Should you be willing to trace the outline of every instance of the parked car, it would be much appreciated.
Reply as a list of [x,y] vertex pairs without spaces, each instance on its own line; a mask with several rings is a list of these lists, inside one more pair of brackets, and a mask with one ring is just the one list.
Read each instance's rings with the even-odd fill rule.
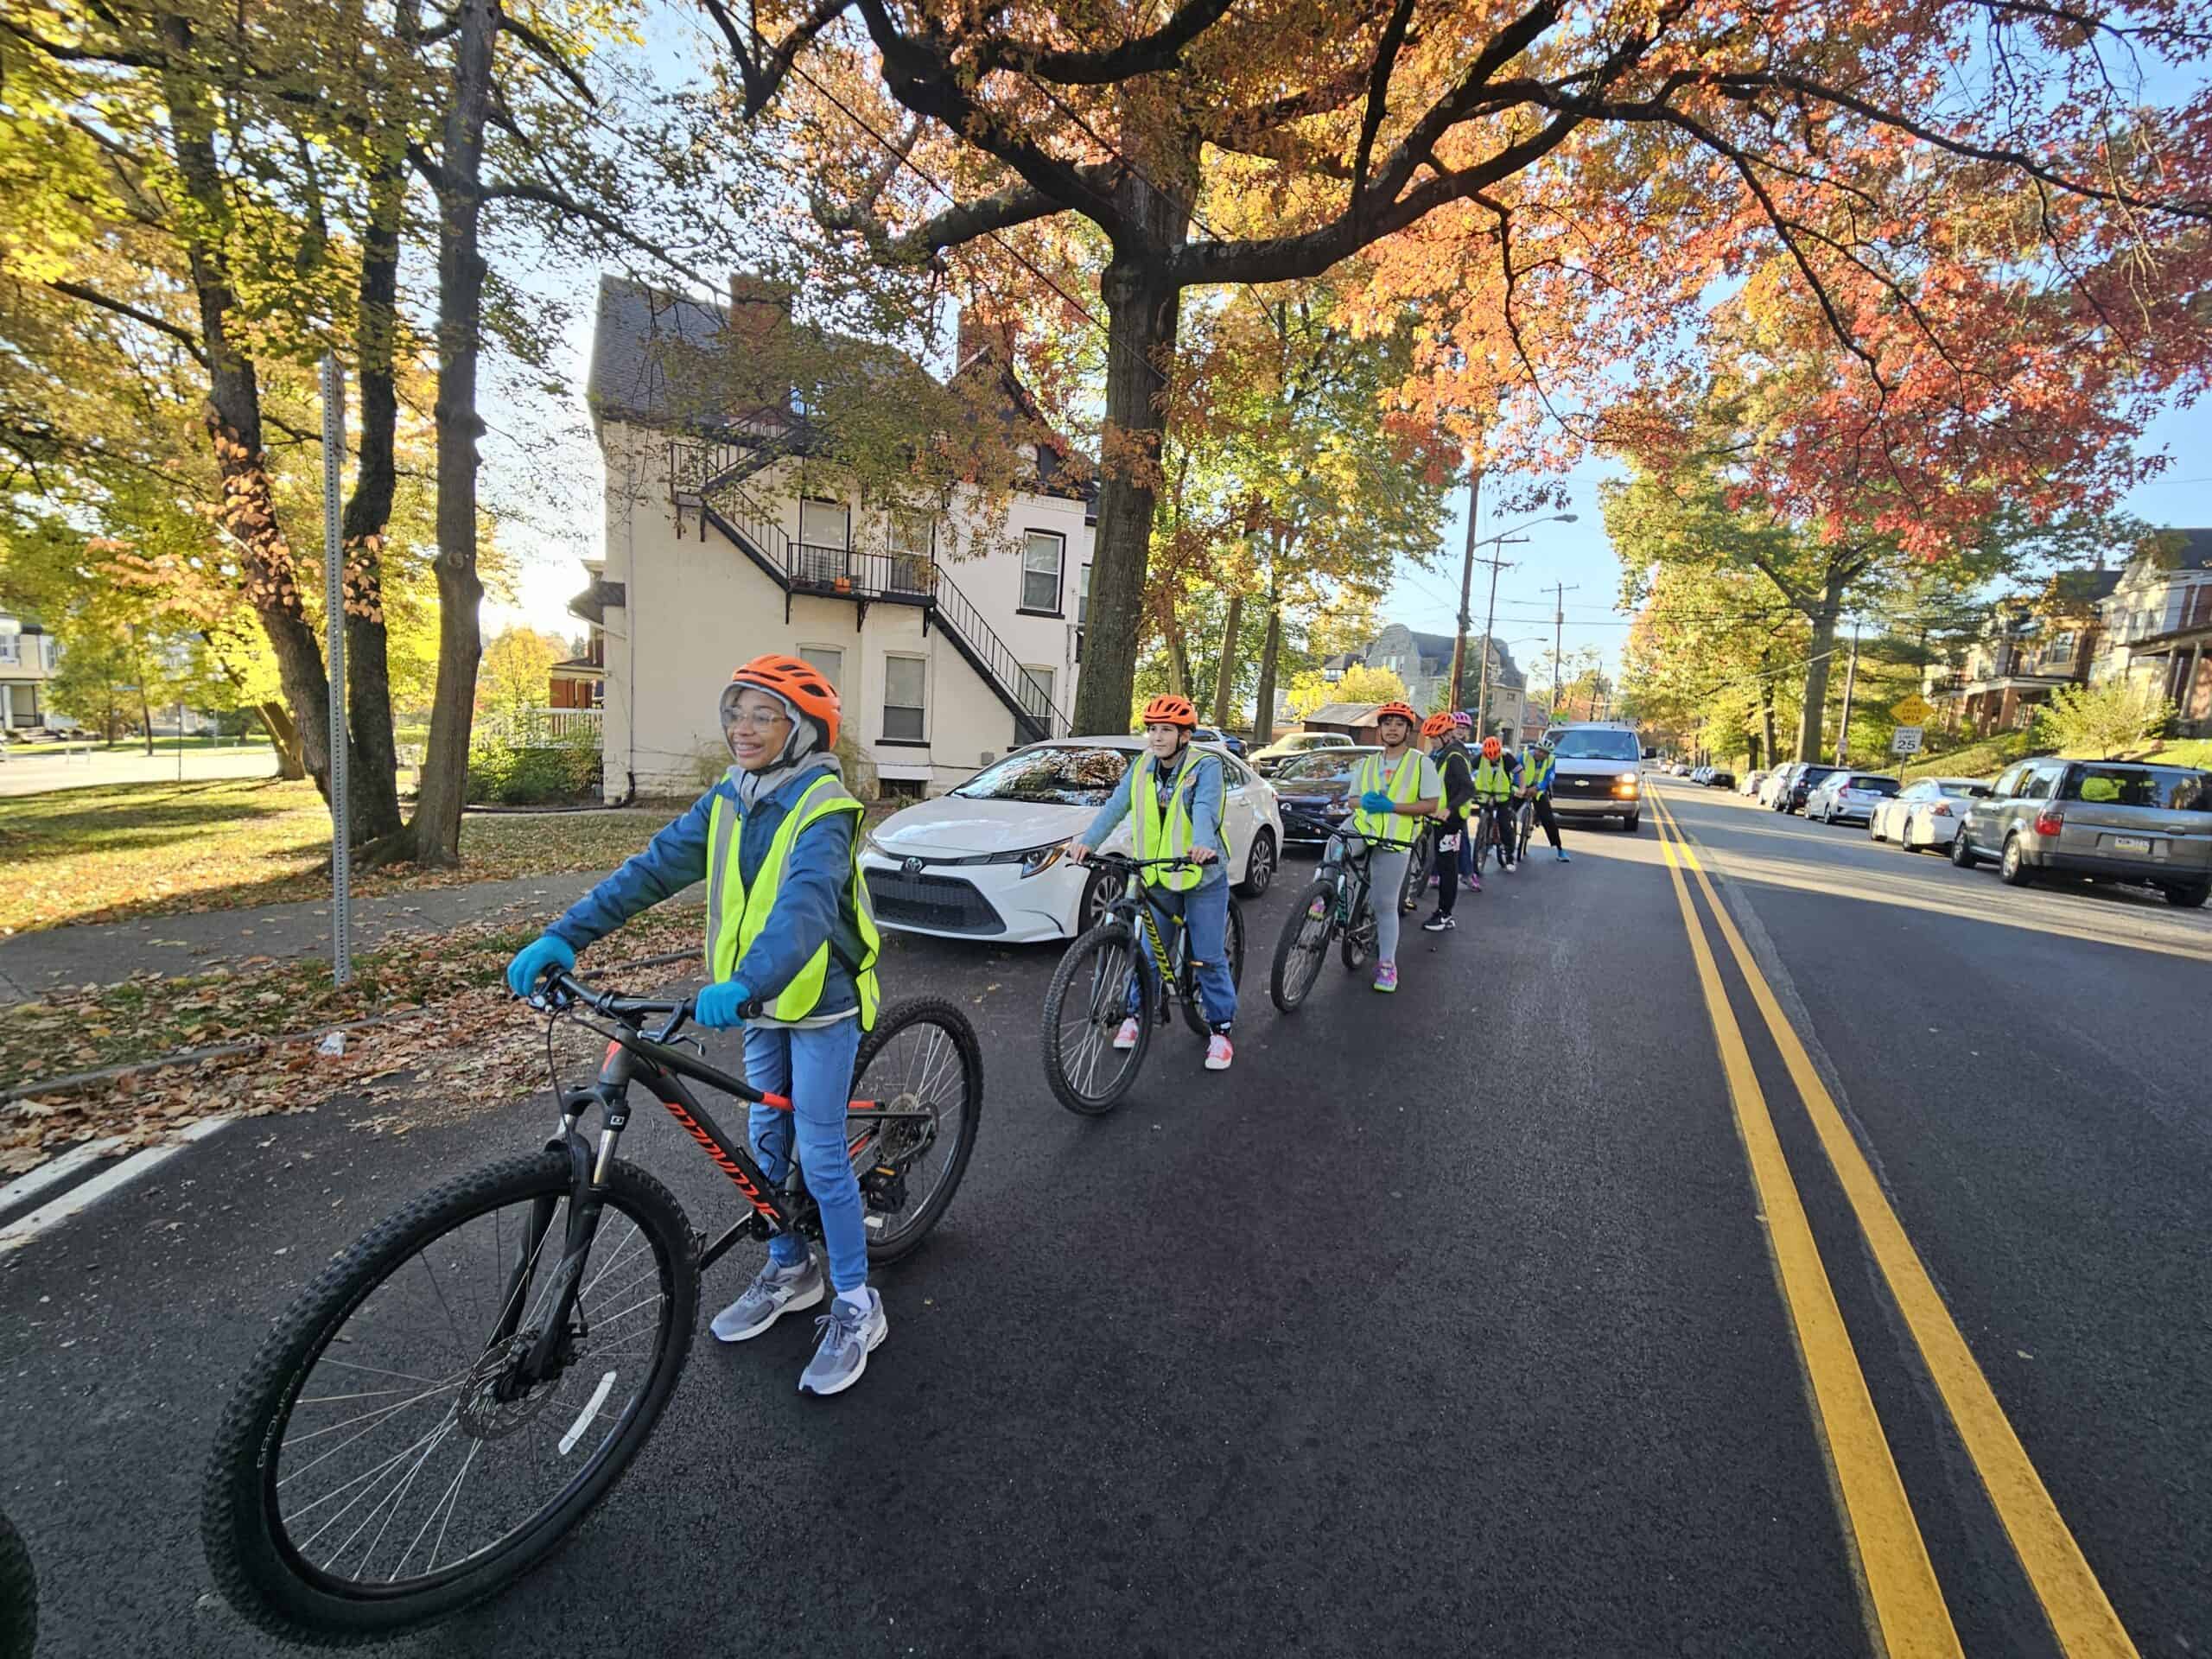
[[2002,775],[1987,797],[1974,801],[1950,849],[1953,863],[1967,868],[1993,856],[2006,883],[2024,887],[2044,873],[2067,873],[2094,881],[2129,881],[2153,886],[2178,907],[2201,906],[2212,891],[2212,772],[2194,768],[2110,760],[2082,761],[2046,757],[2018,764]]
[[1276,769],[1287,760],[1320,749],[1341,749],[1354,747],[1352,739],[1344,734],[1325,732],[1299,732],[1288,734],[1249,756],[1250,764],[1264,776],[1273,777]]
[[[1144,746],[1141,736],[1065,738],[1024,747],[983,769],[947,794],[893,813],[866,837],[860,861],[875,919],[884,928],[946,937],[1028,942],[1073,938],[1097,920],[1112,895],[1105,872],[1073,865],[1062,855],[1065,843],[1084,829]],[[1211,743],[1225,769],[1224,821],[1240,892],[1256,895],[1271,884],[1284,831],[1273,786]],[[1131,831],[1126,819],[1106,846],[1125,851]]]
[[1745,797],[1755,798],[1769,773],[1764,768],[1755,768],[1746,772],[1736,786],[1736,792]]
[[1868,821],[1876,804],[1897,796],[1902,786],[1897,779],[1883,774],[1855,772],[1846,769],[1833,772],[1808,791],[1804,808],[1805,817],[1827,823]]
[[1554,813],[1561,819],[1616,817],[1630,834],[1639,830],[1641,804],[1641,744],[1635,729],[1628,725],[1591,723],[1551,727],[1547,734],[1553,743],[1555,763],[1552,801]]
[[1193,730],[1192,741],[1217,744],[1226,748],[1230,754],[1242,758],[1245,756],[1247,747],[1243,739],[1234,734],[1220,732],[1208,728],[1199,727]]
[[1735,775],[1732,771],[1723,767],[1708,768],[1703,781],[1706,786],[1711,788],[1732,790],[1735,785]]
[[1965,814],[1967,802],[1989,794],[1989,785],[1978,780],[1961,779],[1925,779],[1915,781],[1892,797],[1878,803],[1867,819],[1870,839],[1898,843],[1910,850],[1923,848],[1948,848]]
[[1788,762],[1773,771],[1763,783],[1758,798],[1759,804],[1777,810],[1783,810],[1781,804],[1796,773],[1803,765],[1799,762]]
[[1319,849],[1350,815],[1352,804],[1348,798],[1352,773],[1362,759],[1380,750],[1372,746],[1325,747],[1284,759],[1269,781],[1276,791],[1285,848]]
[[1787,794],[1777,801],[1777,810],[1786,814],[1802,810],[1812,791],[1830,776],[1845,769],[1815,763],[1800,763],[1789,785]]

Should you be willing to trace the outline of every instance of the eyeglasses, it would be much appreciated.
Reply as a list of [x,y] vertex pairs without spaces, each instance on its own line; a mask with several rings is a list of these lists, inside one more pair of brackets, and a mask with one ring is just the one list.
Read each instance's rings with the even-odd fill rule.
[[722,721],[725,730],[743,727],[760,732],[772,732],[779,725],[786,722],[787,718],[780,710],[734,709],[725,715]]

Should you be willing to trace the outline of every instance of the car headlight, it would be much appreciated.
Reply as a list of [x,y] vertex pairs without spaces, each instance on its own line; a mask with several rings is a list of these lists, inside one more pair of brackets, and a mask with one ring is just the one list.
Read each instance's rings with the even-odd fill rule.
[[1638,774],[1634,772],[1625,772],[1618,775],[1617,782],[1623,784],[1635,784],[1638,782]]
[[1058,863],[1065,855],[1066,842],[1057,842],[1047,845],[1007,855],[1004,861],[1018,861],[1020,867],[1020,875],[1022,880],[1040,874]]

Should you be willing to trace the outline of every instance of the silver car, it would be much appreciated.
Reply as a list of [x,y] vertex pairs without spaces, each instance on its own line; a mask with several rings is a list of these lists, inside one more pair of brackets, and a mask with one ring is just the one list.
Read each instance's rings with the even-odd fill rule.
[[1966,868],[1994,856],[2003,880],[2014,886],[2026,886],[2044,872],[2069,874],[2095,881],[2131,881],[2154,886],[2178,907],[2202,906],[2212,891],[2212,772],[2192,768],[2113,760],[2083,761],[2046,757],[2018,764],[2003,774],[1986,798],[1974,801],[1951,848],[1953,863]]
[[1948,849],[1973,800],[1988,796],[1989,785],[1978,780],[1952,778],[1918,779],[1895,796],[1878,804],[1868,820],[1870,839],[1897,843],[1910,850]]
[[1868,821],[1877,805],[1900,792],[1899,780],[1885,775],[1840,770],[1821,779],[1808,793],[1804,807],[1805,818],[1831,824],[1840,822]]
[[1760,805],[1777,809],[1777,797],[1784,797],[1805,763],[1800,762],[1785,763],[1770,772],[1762,783],[1756,798]]

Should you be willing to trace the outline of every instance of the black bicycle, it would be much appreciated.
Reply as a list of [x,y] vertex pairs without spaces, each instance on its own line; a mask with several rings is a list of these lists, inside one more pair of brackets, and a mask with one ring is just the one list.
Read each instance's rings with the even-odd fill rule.
[[1519,802],[1516,816],[1516,840],[1515,856],[1516,862],[1525,858],[1536,825],[1535,798],[1530,794]]
[[[1289,1014],[1300,1006],[1312,989],[1332,940],[1338,942],[1345,969],[1357,974],[1373,957],[1376,947],[1376,926],[1370,903],[1373,855],[1376,850],[1405,850],[1427,843],[1428,837],[1419,837],[1413,842],[1351,836],[1339,833],[1332,837],[1324,853],[1320,872],[1294,902],[1274,952],[1270,983],[1270,997],[1279,1010]],[[1412,862],[1409,859],[1407,886],[1413,881]]]
[[[643,1446],[671,1395],[693,1339],[702,1274],[741,1241],[821,1235],[817,1209],[795,1166],[781,1184],[770,1181],[741,1136],[722,1129],[689,1084],[782,1110],[790,1107],[678,1046],[693,1005],[598,992],[556,971],[532,1003],[609,1039],[595,1081],[556,1090],[560,1122],[546,1147],[461,1175],[392,1214],[334,1261],[276,1322],[223,1416],[206,1478],[202,1535],[216,1584],[245,1618],[278,1635],[326,1643],[379,1637],[450,1615],[498,1592],[539,1563],[607,1492]],[[944,1212],[973,1151],[982,1093],[981,1052],[968,1019],[950,1002],[921,998],[884,1008],[857,1054],[846,1136],[863,1198],[870,1262],[891,1262],[912,1250]],[[709,1243],[658,1179],[616,1155],[636,1084],[660,1103],[745,1198],[748,1213]],[[595,1147],[578,1127],[594,1110],[601,1122]]]
[[[1179,1008],[1191,1031],[1203,1038],[1210,1033],[1183,918],[1153,904],[1141,875],[1148,868],[1202,868],[1185,858],[1135,859],[1096,852],[1090,859],[1122,880],[1122,891],[1108,905],[1103,920],[1076,939],[1060,960],[1046,993],[1041,1025],[1045,1069],[1055,1097],[1071,1112],[1094,1116],[1110,1111],[1133,1085],[1149,1046],[1153,1027]],[[1228,906],[1225,942],[1232,983],[1241,983],[1244,944],[1241,910],[1232,895]],[[1134,1017],[1136,1039],[1128,1049],[1114,1046],[1121,1026]],[[1147,953],[1155,971],[1142,972],[1139,950]]]

